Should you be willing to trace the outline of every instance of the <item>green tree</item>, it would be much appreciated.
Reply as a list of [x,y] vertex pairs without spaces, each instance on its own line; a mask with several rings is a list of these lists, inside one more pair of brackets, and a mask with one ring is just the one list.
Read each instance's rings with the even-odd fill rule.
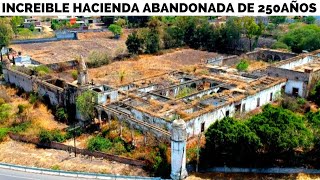
[[110,140],[100,136],[96,136],[98,137],[94,137],[90,139],[89,140],[87,146],[88,150],[93,151],[101,151],[109,149],[112,147],[112,142]]
[[[232,118],[227,117],[216,122],[209,127],[205,134],[206,140],[205,148],[201,150],[201,162],[208,163],[215,163],[220,165],[224,162],[236,163],[239,162],[248,162],[254,158],[257,150],[261,147],[261,143],[259,137],[252,131],[249,128],[246,124],[240,121],[236,120]],[[237,165],[235,164],[227,164],[230,165]]]
[[166,49],[179,47],[183,45],[184,43],[183,39],[184,35],[184,33],[182,29],[180,27],[176,26],[170,26],[166,28],[165,31],[163,39],[164,43],[164,46]]
[[270,22],[271,22],[277,26],[280,24],[284,23],[286,20],[286,16],[270,16],[269,18]]
[[116,36],[116,38],[122,34],[122,30],[121,26],[115,24],[111,24],[108,28],[114,35],[115,38]]
[[55,114],[59,121],[64,121],[65,123],[68,119],[68,115],[66,111],[63,107],[59,107],[61,108],[58,108]]
[[[12,28],[10,24],[10,20],[7,18],[0,17],[0,51],[3,47],[7,47],[10,43],[12,38],[13,32]],[[2,52],[1,54],[0,52],[1,62],[3,59]]]
[[24,20],[25,19],[21,16],[12,16],[10,23],[13,31],[16,35],[18,32],[18,26],[19,28],[22,24]]
[[11,114],[11,106],[9,104],[3,103],[5,104],[1,104],[0,107],[0,122],[3,123],[3,121],[7,120],[10,116]]
[[303,50],[312,51],[320,48],[320,27],[314,24],[310,25],[299,26],[295,28],[288,30],[290,31],[283,36],[279,40],[289,46],[292,50],[294,52],[301,53],[302,51]]
[[243,33],[249,40],[249,46],[250,52],[252,49],[252,42],[253,38],[259,38],[257,37],[261,35],[261,27],[257,24],[255,22],[254,17],[250,17],[246,16],[241,19],[241,21]]
[[238,71],[246,71],[248,69],[249,65],[248,61],[242,59],[237,65],[236,67]]
[[264,150],[273,154],[278,154],[282,152],[292,152],[296,148],[306,148],[310,146],[313,140],[313,136],[310,130],[306,126],[304,119],[300,116],[296,114],[289,110],[278,107],[274,107],[270,105],[266,105],[263,109],[263,112],[250,118],[247,123],[248,127],[258,135],[264,147]]
[[89,90],[88,90],[84,92],[76,98],[76,105],[77,109],[83,117],[83,118],[87,119],[91,119],[94,118],[94,107],[96,104],[98,98],[98,94],[96,92]]
[[319,80],[312,89],[310,95],[310,100],[311,98],[313,102],[314,101],[319,107],[320,105],[320,80]]
[[146,53],[150,53],[150,54],[158,52],[160,49],[160,37],[158,33],[159,32],[157,32],[153,30],[151,30],[147,35],[145,42],[146,49],[145,51]]
[[317,19],[313,16],[307,16],[303,18],[303,22],[305,22],[307,24],[314,24],[316,20]]
[[140,38],[135,30],[134,32],[129,35],[126,41],[126,45],[129,52],[129,53],[134,54],[139,54],[139,52],[142,52],[144,43],[144,39]]
[[[237,44],[238,44],[241,37],[242,28],[241,25],[241,19],[238,17],[229,17],[227,21],[224,29],[221,29],[226,31],[226,34],[224,38],[228,47],[233,49],[235,50]],[[223,49],[225,49],[224,46]]]

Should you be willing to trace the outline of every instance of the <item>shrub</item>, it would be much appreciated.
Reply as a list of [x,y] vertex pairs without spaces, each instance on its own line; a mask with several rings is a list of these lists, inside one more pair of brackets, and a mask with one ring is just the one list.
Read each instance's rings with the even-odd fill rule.
[[101,52],[95,51],[91,51],[89,54],[87,61],[87,64],[89,68],[92,68],[99,67],[103,65],[109,64],[111,62],[111,58],[108,54],[107,52]]
[[284,43],[279,41],[275,42],[271,47],[273,49],[281,49],[290,50],[290,47]]
[[49,143],[53,141],[58,142],[64,142],[66,139],[66,137],[61,131],[57,130],[50,131],[46,130],[42,130],[39,134],[39,137],[40,143]]
[[3,103],[5,104],[0,105],[0,122],[2,122],[6,120],[10,117],[11,113],[11,106],[9,104]]
[[53,170],[60,170],[60,166],[58,165],[54,165],[50,168]]
[[111,24],[108,28],[114,35],[116,38],[116,36],[120,36],[122,34],[122,30],[121,26],[115,24]]
[[59,121],[67,121],[68,117],[68,115],[65,109],[61,107],[59,108],[58,108],[55,114]]
[[193,93],[193,90],[190,88],[186,87],[182,89],[181,89],[176,96],[176,98],[182,98],[189,95]]
[[100,136],[96,136],[98,137],[94,137],[90,139],[89,140],[87,146],[88,150],[93,151],[101,151],[110,149],[112,146],[112,144],[110,140],[102,137]]
[[34,68],[33,70],[38,74],[36,75],[42,76],[46,74],[50,73],[50,71],[51,71],[49,67],[44,65],[40,65],[35,67]]
[[29,99],[29,101],[31,104],[35,104],[39,99],[39,98],[37,93],[31,93]]
[[2,142],[7,135],[9,131],[9,129],[7,128],[0,128],[0,142]]
[[115,144],[114,142],[114,146],[113,144],[115,154],[119,155],[123,153],[127,152],[127,151],[123,143],[121,142],[116,142]]
[[24,123],[17,124],[13,126],[10,130],[11,132],[16,133],[24,132],[31,126],[31,122],[22,122]]
[[71,75],[73,79],[73,80],[77,80],[78,75],[78,71],[77,70],[73,70],[71,71]]
[[53,138],[52,139],[52,135],[49,131],[45,130],[42,130],[39,134],[39,139],[40,143],[49,143],[51,142]]
[[236,67],[238,71],[246,71],[248,69],[249,65],[248,61],[244,60],[241,60],[237,65]]

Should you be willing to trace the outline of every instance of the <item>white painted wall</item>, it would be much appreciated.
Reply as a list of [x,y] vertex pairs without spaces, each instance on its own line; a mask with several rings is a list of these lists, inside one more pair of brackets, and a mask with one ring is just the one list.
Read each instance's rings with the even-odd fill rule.
[[303,93],[304,89],[303,87],[304,83],[302,81],[288,80],[285,88],[285,93],[288,94],[292,94],[292,90],[293,88],[297,88],[299,89],[298,93],[300,97],[303,97]]
[[300,66],[308,63],[313,61],[314,59],[315,58],[311,56],[307,56],[307,57],[302,58],[298,60],[291,62],[290,63],[279,66],[279,68],[288,69],[290,70],[298,66]]
[[[211,125],[217,121],[223,119],[225,116],[227,111],[229,110],[230,116],[233,116],[235,112],[235,104],[230,104],[228,105],[220,108],[206,114],[204,114],[191,120],[187,122],[187,132],[188,138],[197,135],[202,132],[201,131],[201,125],[204,121],[205,123],[205,131]],[[274,101],[281,90],[282,86],[283,86],[287,83],[284,82],[277,85],[259,92],[253,95],[249,96],[241,101],[241,107],[240,111],[242,111],[243,106],[245,103],[245,112],[248,112],[253,110],[257,108],[257,99],[260,98],[260,107],[267,104],[271,102],[270,99],[270,94],[272,93],[273,98],[271,99]]]

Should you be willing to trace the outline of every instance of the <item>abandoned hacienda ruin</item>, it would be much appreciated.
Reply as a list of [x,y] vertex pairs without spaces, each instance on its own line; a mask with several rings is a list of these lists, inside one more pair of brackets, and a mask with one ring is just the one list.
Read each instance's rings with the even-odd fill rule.
[[[116,119],[127,124],[134,129],[138,129],[145,133],[151,133],[158,138],[166,140],[172,140],[172,159],[178,160],[172,163],[172,178],[179,179],[181,175],[186,176],[185,168],[181,168],[181,164],[185,164],[185,144],[186,140],[198,135],[205,131],[210,125],[224,117],[249,112],[273,101],[279,97],[282,89],[286,93],[297,96],[306,97],[315,81],[320,79],[320,50],[298,55],[291,53],[267,49],[258,49],[240,56],[216,57],[207,60],[199,65],[208,70],[208,75],[195,75],[179,71],[172,71],[148,78],[136,80],[124,85],[116,86],[109,84],[95,84],[91,79],[83,57],[77,62],[78,72],[77,83],[70,83],[60,78],[43,78],[21,72],[14,69],[9,61],[4,61],[3,73],[6,82],[13,84],[27,92],[36,92],[51,104],[74,109],[77,118],[81,124],[85,124],[89,121],[84,119],[79,112],[76,112],[75,101],[78,95],[87,90],[95,91],[99,95],[95,108],[96,119],[100,122]],[[240,61],[244,56],[254,60],[273,61],[277,62],[250,72],[239,72],[230,66]]]
[[[214,122],[226,116],[232,116],[236,113],[245,113],[271,102],[276,99],[282,89],[287,93],[303,97],[307,96],[312,85],[320,76],[320,50],[299,55],[266,49],[260,49],[243,55],[255,59],[279,61],[267,67],[250,72],[236,72],[226,65],[238,62],[241,57],[235,56],[207,60],[205,67],[210,71],[208,75],[197,76],[178,71],[173,71],[156,76],[137,80],[125,85],[115,87],[106,84],[98,85],[90,81],[87,67],[83,57],[78,64],[78,79],[76,85],[59,78],[40,78],[34,75],[25,74],[11,68],[11,64],[7,61],[3,70],[5,80],[9,83],[13,84],[27,92],[36,92],[52,105],[56,105],[74,107],[76,96],[87,89],[99,93],[96,108],[96,118],[100,121],[107,121],[114,117],[121,121],[125,121],[135,128],[150,132],[160,138],[169,139],[172,121],[176,119],[183,119],[187,125],[187,137],[190,138],[197,135],[205,130]],[[78,112],[75,116],[83,123],[87,123]]]

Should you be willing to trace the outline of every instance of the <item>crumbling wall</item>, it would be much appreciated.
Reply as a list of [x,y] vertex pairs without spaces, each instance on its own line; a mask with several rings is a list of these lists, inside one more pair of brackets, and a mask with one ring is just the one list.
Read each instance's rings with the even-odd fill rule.
[[304,56],[306,57],[296,58],[298,59],[294,58],[297,60],[291,61],[287,62],[289,63],[282,64],[278,66],[277,67],[285,69],[292,69],[298,66],[300,66],[308,63],[313,61],[314,59],[314,57],[312,56]]
[[11,84],[13,84],[18,87],[23,89],[24,91],[28,92],[32,92],[33,90],[33,77],[18,71],[11,69],[7,69],[7,72],[5,73],[4,74],[5,81]]

